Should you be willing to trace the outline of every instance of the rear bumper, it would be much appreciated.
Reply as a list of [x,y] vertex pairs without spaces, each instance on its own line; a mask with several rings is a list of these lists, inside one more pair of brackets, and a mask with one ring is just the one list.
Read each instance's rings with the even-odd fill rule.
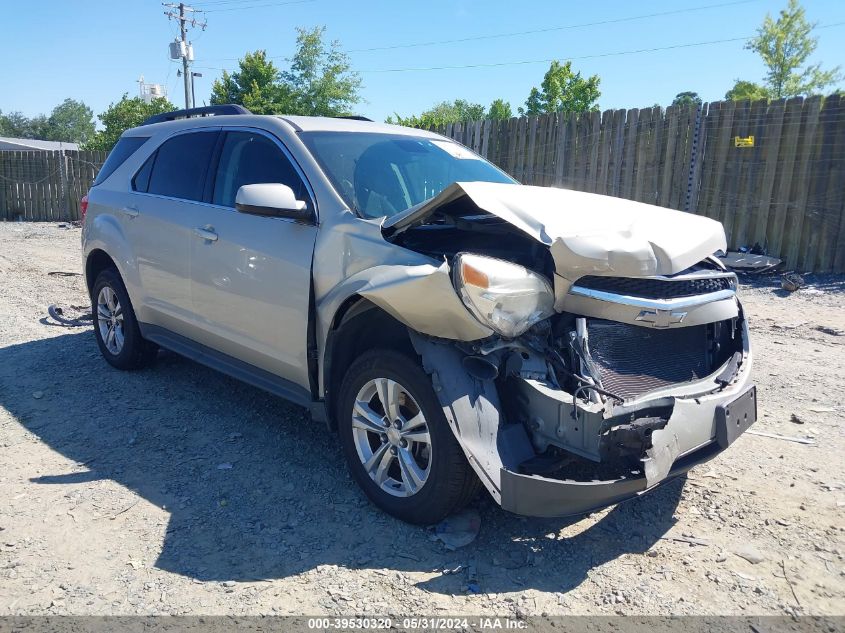
[[534,475],[525,475],[502,468],[500,473],[501,481],[501,505],[503,509],[522,515],[538,517],[561,517],[585,514],[640,495],[684,474],[693,467],[711,459],[725,449],[717,443],[713,442],[674,462],[666,478],[649,487],[645,477],[600,481],[581,482],[551,479]]

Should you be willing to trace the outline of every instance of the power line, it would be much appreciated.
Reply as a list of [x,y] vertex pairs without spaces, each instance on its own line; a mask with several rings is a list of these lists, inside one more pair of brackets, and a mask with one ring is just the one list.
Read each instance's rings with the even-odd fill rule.
[[233,7],[205,9],[199,9],[205,13],[215,12],[236,11],[281,6],[312,3],[318,0],[289,0],[284,2],[274,2],[266,4],[260,4],[239,6]]
[[[369,52],[441,45],[512,37],[575,29],[633,21],[723,7],[759,2],[759,0],[734,0],[736,1],[673,10],[605,20],[522,31],[484,35],[453,39],[411,43],[367,48],[351,49],[346,52],[350,53]],[[219,0],[219,3],[242,2],[254,2],[263,0]],[[208,58],[207,61],[237,61],[238,58]],[[269,59],[282,59],[286,56],[268,56]],[[300,2],[313,2],[317,0],[298,0],[298,2],[290,2],[294,4]]]
[[[676,44],[667,46],[647,48],[574,56],[559,55],[553,58],[472,64],[425,67],[397,68],[360,70],[359,73],[383,73],[416,72],[439,70],[449,70],[496,67],[542,63],[549,63],[556,60],[578,60],[589,59],[672,50],[733,42],[746,41],[756,36],[750,35],[746,36],[698,42]],[[819,26],[815,28],[830,28],[843,25],[845,22],[840,22],[827,25]]]
[[459,43],[522,36],[612,24],[672,15],[704,10],[752,3],[760,0],[738,0],[736,1],[673,10],[605,20],[544,28],[531,30],[474,36],[461,38],[391,45],[347,50],[348,53],[354,53],[401,49]]

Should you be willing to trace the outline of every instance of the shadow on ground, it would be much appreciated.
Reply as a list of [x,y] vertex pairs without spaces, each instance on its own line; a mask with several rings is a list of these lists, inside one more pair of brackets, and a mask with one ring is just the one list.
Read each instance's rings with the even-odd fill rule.
[[[671,527],[683,484],[680,480],[616,508],[595,524],[566,539],[547,538],[574,521],[525,519],[505,513],[485,497],[476,501],[482,516],[482,530],[476,542],[453,553],[431,539],[431,531],[394,521],[371,506],[347,475],[336,439],[322,424],[312,423],[304,410],[172,354],[162,354],[155,368],[133,373],[115,371],[100,358],[90,329],[0,349],[0,404],[49,447],[80,464],[63,473],[33,473],[32,481],[43,486],[79,486],[109,478],[170,513],[170,521],[156,567],[201,580],[250,580],[279,578],[329,564],[352,568],[383,568],[399,571],[430,571],[472,564],[484,593],[532,588],[547,591],[566,591],[584,582],[590,569],[626,553],[646,551]],[[466,591],[466,573],[435,576],[420,585],[428,591],[451,594]],[[109,513],[122,512],[127,504],[124,494]]]

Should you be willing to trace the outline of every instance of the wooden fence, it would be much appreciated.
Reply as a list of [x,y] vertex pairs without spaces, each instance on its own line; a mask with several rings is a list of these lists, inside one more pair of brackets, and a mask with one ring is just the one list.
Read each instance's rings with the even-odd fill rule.
[[80,216],[79,203],[90,187],[107,154],[101,151],[65,151],[0,151],[0,220],[64,221],[78,220]]
[[770,254],[785,258],[787,268],[816,272],[845,271],[845,99],[835,96],[765,102],[714,102],[697,108],[676,106],[586,113],[563,113],[496,121],[483,121],[449,125],[435,130],[462,142],[504,169],[525,184],[556,186],[626,198],[701,214],[722,221],[728,235],[730,248],[759,245]]
[[[526,184],[563,187],[621,197],[697,213],[722,221],[728,234],[731,248],[758,245],[770,254],[785,258],[787,268],[818,272],[845,272],[845,100],[836,95],[765,102],[714,102],[697,108],[676,106],[586,113],[566,113],[449,125],[437,130],[476,150]],[[105,152],[11,152],[0,152],[0,220],[78,220],[80,199],[86,193],[105,158]]]

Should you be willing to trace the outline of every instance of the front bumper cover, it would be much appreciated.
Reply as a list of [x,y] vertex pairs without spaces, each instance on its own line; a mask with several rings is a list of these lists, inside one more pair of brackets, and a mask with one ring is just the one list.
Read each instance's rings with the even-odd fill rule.
[[[678,446],[677,436],[670,431],[672,440],[664,443],[664,459],[657,458],[650,473],[648,459],[644,465],[645,475],[636,477],[626,477],[602,481],[580,481],[553,479],[536,475],[527,475],[503,467],[500,472],[502,509],[523,515],[545,517],[571,516],[587,513],[638,496],[682,475],[695,466],[711,459],[724,450],[756,421],[756,387],[747,386],[711,409],[713,416],[713,439],[698,447],[679,456],[667,447]],[[681,418],[683,422],[701,425],[701,421]]]
[[654,489],[684,474],[693,467],[711,459],[724,450],[718,443],[712,443],[675,461],[666,477],[649,487],[645,476],[605,481],[582,482],[552,479],[534,475],[526,475],[505,469],[501,469],[501,505],[503,509],[521,515],[540,517],[563,517],[585,514],[634,497]]

